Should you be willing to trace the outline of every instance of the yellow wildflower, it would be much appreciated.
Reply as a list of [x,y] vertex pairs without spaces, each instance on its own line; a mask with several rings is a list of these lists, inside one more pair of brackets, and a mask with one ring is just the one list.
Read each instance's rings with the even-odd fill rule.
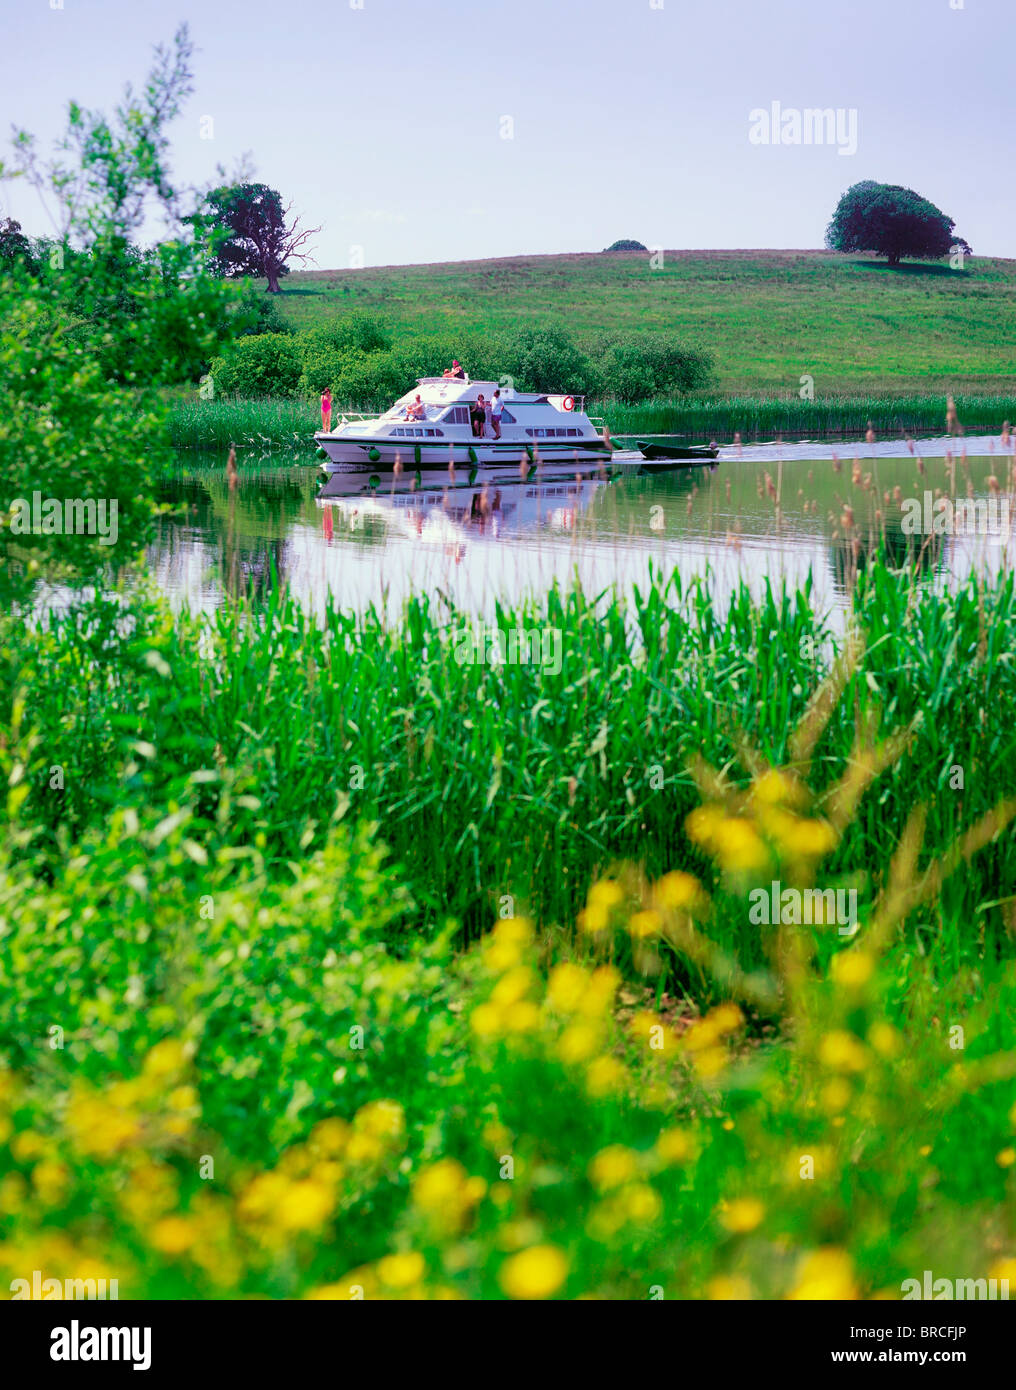
[[849,1083],[841,1077],[835,1077],[824,1086],[821,1094],[822,1108],[829,1114],[834,1115],[842,1113],[849,1105],[852,1095],[852,1090]]
[[381,1281],[390,1288],[401,1290],[408,1288],[420,1281],[424,1273],[425,1263],[422,1255],[417,1252],[388,1255],[377,1262],[377,1274]]
[[604,1055],[591,1062],[586,1072],[586,1087],[589,1094],[597,1099],[620,1089],[625,1075],[622,1064],[611,1056]]
[[868,1039],[873,1049],[880,1055],[888,1058],[897,1055],[900,1049],[900,1038],[895,1029],[885,1021],[875,1021],[868,1030]]
[[853,1034],[844,1030],[835,1030],[823,1036],[819,1049],[819,1058],[823,1064],[833,1070],[851,1072],[860,1072],[868,1065],[868,1058],[865,1048]]
[[624,894],[619,884],[615,880],[603,879],[592,885],[589,891],[587,901],[589,905],[594,905],[608,910],[621,904]]
[[624,1191],[622,1199],[625,1214],[630,1221],[643,1224],[651,1223],[657,1220],[662,1209],[662,1203],[659,1195],[650,1184],[644,1182],[634,1184]]
[[603,1191],[619,1186],[633,1178],[638,1170],[638,1156],[634,1150],[621,1145],[611,1145],[597,1153],[590,1162],[588,1170],[590,1179],[594,1186]]
[[65,1195],[71,1173],[66,1165],[53,1159],[44,1159],[35,1166],[31,1176],[32,1184],[44,1203],[54,1205]]
[[756,781],[752,789],[752,798],[765,806],[792,802],[799,799],[800,792],[798,786],[784,773],[776,769],[770,768]]
[[165,1079],[180,1072],[185,1065],[186,1055],[183,1043],[176,1039],[166,1039],[157,1044],[149,1051],[143,1066],[143,1072],[146,1077],[158,1079]]
[[680,1163],[692,1155],[694,1145],[690,1136],[685,1130],[677,1128],[671,1128],[661,1132],[656,1141],[655,1149],[660,1159],[666,1163]]
[[532,970],[525,966],[516,966],[503,975],[492,991],[491,1000],[499,1006],[508,1006],[524,998],[530,991],[535,981],[535,976]]
[[858,1296],[851,1257],[844,1251],[834,1247],[827,1247],[804,1256],[799,1264],[795,1286],[787,1296],[791,1300],[855,1300]]
[[538,1028],[540,1020],[540,1013],[536,1004],[528,1000],[521,1000],[506,1009],[503,1020],[505,1031],[509,1033],[519,1034],[530,1033]]
[[593,972],[586,990],[579,1004],[579,1011],[587,1017],[597,1017],[607,1012],[610,1008],[621,978],[617,970],[610,966],[601,966]]
[[577,916],[577,924],[582,931],[593,934],[605,931],[609,925],[610,919],[608,910],[599,904],[594,904],[582,909]]
[[856,949],[839,952],[832,960],[830,970],[832,977],[836,982],[849,987],[860,987],[870,979],[874,968],[874,962],[869,953]]
[[329,1185],[313,1179],[304,1179],[290,1185],[283,1194],[275,1214],[276,1222],[284,1229],[290,1231],[310,1231],[320,1226],[331,1213],[334,1203],[334,1193]]
[[694,1052],[692,1058],[695,1069],[703,1079],[710,1079],[718,1075],[728,1064],[728,1054],[723,1046],[713,1046]]
[[1001,1167],[1011,1167],[1016,1161],[1016,1148],[1010,1147],[1006,1147],[996,1155],[996,1163]]
[[149,1237],[151,1245],[160,1252],[169,1255],[178,1255],[190,1248],[196,1238],[193,1224],[182,1216],[168,1216],[155,1223]]
[[329,1155],[339,1155],[348,1141],[350,1130],[348,1123],[339,1118],[332,1117],[319,1122],[311,1133],[308,1146],[314,1151]]
[[492,1003],[484,1003],[477,1006],[470,1015],[470,1027],[473,1033],[482,1038],[490,1038],[495,1036],[500,1032],[502,1023],[502,1015],[500,1009]]
[[562,1252],[552,1245],[536,1245],[507,1259],[501,1268],[499,1278],[502,1289],[510,1297],[517,1299],[541,1299],[551,1297],[561,1287],[567,1275],[567,1262]]
[[653,893],[653,900],[660,909],[686,909],[692,907],[703,893],[698,879],[687,873],[680,871],[672,871],[663,876],[656,884]]
[[589,973],[580,966],[572,963],[562,963],[552,969],[548,980],[547,993],[548,1000],[557,1009],[564,1013],[570,1013],[576,1010],[589,984]]
[[743,1234],[754,1230],[763,1220],[765,1209],[762,1203],[757,1199],[748,1197],[733,1200],[722,1207],[719,1214],[720,1223],[731,1233]]
[[706,1289],[709,1299],[715,1301],[746,1301],[752,1298],[751,1284],[743,1275],[721,1275],[715,1277],[708,1282]]
[[659,934],[662,926],[662,920],[659,913],[651,908],[634,913],[629,919],[627,926],[630,935],[637,939],[644,939]]
[[566,1063],[578,1063],[586,1060],[594,1054],[598,1045],[598,1034],[590,1025],[579,1022],[569,1025],[562,1033],[557,1044],[557,1056]]
[[395,1141],[403,1137],[405,1129],[405,1117],[401,1106],[396,1102],[385,1099],[365,1104],[355,1115],[353,1123],[355,1129],[384,1140]]

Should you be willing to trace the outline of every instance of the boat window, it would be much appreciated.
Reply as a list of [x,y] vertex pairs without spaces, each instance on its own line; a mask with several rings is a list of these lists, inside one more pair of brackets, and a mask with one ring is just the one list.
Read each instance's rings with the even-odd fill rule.
[[441,418],[443,422],[453,424],[465,424],[469,423],[468,407],[464,406],[453,406]]
[[516,419],[507,409],[503,409],[501,419],[503,423],[514,424],[516,423]]
[[547,437],[547,430],[543,428],[535,428],[534,433],[535,437],[540,438]]
[[577,437],[579,433],[578,428],[568,428],[567,433],[568,437]]

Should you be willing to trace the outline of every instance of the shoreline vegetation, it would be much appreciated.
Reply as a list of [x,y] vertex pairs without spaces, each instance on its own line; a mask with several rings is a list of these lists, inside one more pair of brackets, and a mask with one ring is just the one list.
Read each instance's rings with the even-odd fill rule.
[[[453,638],[462,618],[436,598],[415,598],[394,622],[329,606],[319,624],[284,592],[195,614],[139,590],[85,601],[33,624],[0,617],[1,769],[8,789],[0,871],[5,933],[0,982],[7,1066],[0,1073],[4,1215],[3,1278],[116,1275],[124,1297],[497,1298],[897,1298],[924,1268],[1016,1281],[1004,1206],[1016,1166],[1011,883],[1016,879],[1013,575],[943,593],[877,566],[860,579],[849,637],[836,642],[812,613],[808,588],[753,599],[742,587],[721,618],[706,584],[656,583],[630,601],[555,591],[498,617],[499,627],[561,630],[562,668],[458,663]],[[787,913],[814,888],[857,894],[848,935],[823,915]],[[780,891],[780,921],[761,926],[749,903],[757,890]]]
[[[743,443],[772,439],[781,434],[820,439],[863,438],[869,425],[880,438],[926,435],[936,437],[946,434],[947,396],[929,393],[897,395],[888,394],[805,401],[795,395],[786,398],[736,397],[650,401],[637,405],[592,400],[587,403],[588,413],[604,419],[613,437],[634,444],[635,439],[676,434],[698,442],[732,443],[739,432]],[[313,435],[321,428],[318,399],[220,397],[212,400],[199,399],[196,391],[175,389],[166,395],[168,437],[174,448],[213,449],[243,448],[263,450],[273,445],[313,446]],[[959,395],[954,398],[958,419],[969,434],[1000,433],[1006,420],[1016,422],[1016,394],[987,393],[976,395]],[[335,403],[334,422],[352,405]]]

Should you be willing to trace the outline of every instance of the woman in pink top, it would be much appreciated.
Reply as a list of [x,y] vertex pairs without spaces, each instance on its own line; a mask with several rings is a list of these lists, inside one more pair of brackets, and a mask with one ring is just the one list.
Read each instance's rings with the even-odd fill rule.
[[322,429],[326,432],[330,431],[331,427],[332,401],[330,387],[326,387],[321,397]]

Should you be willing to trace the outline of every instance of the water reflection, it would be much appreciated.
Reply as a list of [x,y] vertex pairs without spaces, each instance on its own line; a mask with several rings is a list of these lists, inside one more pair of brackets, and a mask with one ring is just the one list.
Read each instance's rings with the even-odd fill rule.
[[939,583],[952,583],[972,569],[991,573],[1011,561],[1012,535],[910,535],[903,525],[903,503],[930,490],[935,497],[1012,496],[1014,479],[1010,440],[931,441],[889,446],[763,445],[724,450],[717,464],[646,476],[625,469],[620,475],[546,476],[482,483],[425,474],[399,482],[339,474],[326,481],[314,466],[242,464],[237,486],[231,489],[220,460],[185,459],[162,480],[161,498],[174,509],[164,517],[148,558],[157,580],[174,600],[210,607],[227,595],[252,591],[263,596],[282,583],[317,611],[330,593],[347,608],[387,607],[395,611],[412,591],[442,592],[464,608],[490,613],[497,599],[512,599],[578,578],[590,592],[645,584],[650,566],[667,575],[676,568],[684,577],[711,571],[719,599],[742,579],[759,592],[767,581],[797,586],[811,574],[816,603],[833,613],[844,611],[858,574],[878,558]]

